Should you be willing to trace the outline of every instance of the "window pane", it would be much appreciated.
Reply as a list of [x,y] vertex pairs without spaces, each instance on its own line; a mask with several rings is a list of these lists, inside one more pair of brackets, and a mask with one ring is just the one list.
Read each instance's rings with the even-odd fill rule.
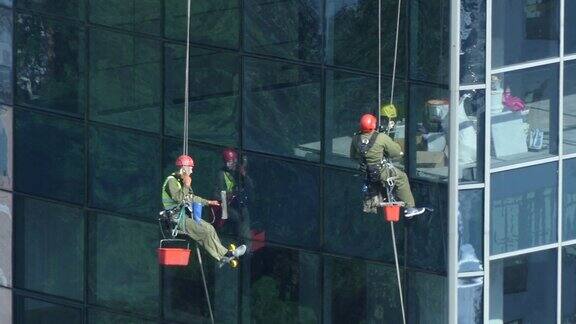
[[[358,163],[349,158],[351,140],[354,133],[358,131],[359,118],[365,113],[377,114],[377,78],[371,78],[346,72],[326,70],[326,102],[325,131],[327,142],[325,148],[326,162],[332,164],[348,167],[357,168]],[[396,127],[389,135],[404,148],[405,144],[406,100],[406,83],[397,81],[395,88],[394,103],[397,109]],[[389,82],[384,78],[382,99],[385,105],[389,102]],[[404,160],[394,161],[403,164]]]
[[410,23],[409,27],[410,51],[410,78],[418,80],[433,82],[443,84],[448,84],[449,80],[449,19],[450,15],[449,6],[449,1],[445,0],[440,1],[418,0],[412,0],[410,3]]
[[491,86],[491,104],[492,160],[492,167],[496,167],[548,157],[557,154],[558,132],[558,64],[493,75]]
[[13,108],[8,106],[0,105],[0,189],[12,190],[13,182]]
[[484,277],[475,277],[473,278],[466,278],[458,279],[458,323],[463,324],[483,324],[483,295]]
[[[0,55],[0,102],[7,104],[13,104],[12,66],[13,44],[12,39],[13,27],[12,10],[0,8],[0,48],[1,46]],[[2,4],[1,0],[0,4]]]
[[459,241],[459,272],[466,272],[479,271],[483,270],[483,223],[484,219],[483,196],[483,189],[478,190],[463,190],[459,191],[458,217]]
[[407,157],[411,160],[411,167],[416,169],[409,173],[419,178],[447,181],[448,173],[448,156],[449,148],[447,144],[449,135],[449,93],[447,89],[422,85],[410,84],[410,107],[408,120],[411,124],[409,129],[414,133],[407,135],[409,142],[410,152]]
[[156,0],[135,1],[111,0],[89,0],[89,6],[90,21],[95,23],[126,30],[157,35],[161,35],[161,30],[162,0]]
[[563,225],[563,235],[562,237],[564,241],[574,239],[576,239],[576,182],[573,180],[576,179],[576,159],[570,159],[568,160],[564,160],[563,169],[563,218],[564,222]]
[[[381,213],[375,214],[362,213],[363,196],[361,189],[364,182],[364,175],[356,174],[349,172],[325,169],[324,184],[325,199],[324,204],[324,249],[329,252],[351,256],[374,259],[390,262],[394,262],[393,249],[391,238],[390,226]],[[397,246],[400,251],[404,250],[403,227],[402,221],[397,228]],[[404,256],[402,252],[399,257],[401,261]]]
[[80,19],[84,20],[85,4],[86,0],[68,0],[64,1],[58,0],[17,0],[15,5],[19,8],[31,9],[31,10],[62,16],[67,18]]
[[88,324],[108,324],[112,323],[117,324],[154,324],[158,322],[146,320],[140,319],[142,318],[131,317],[114,313],[110,313],[105,311],[89,309],[88,312]]
[[[193,48],[190,53],[189,136],[193,140],[228,146],[237,146],[239,139],[240,107],[240,61],[239,56],[234,54],[209,50]],[[165,134],[182,138],[183,123],[185,71],[185,47],[177,45],[165,45],[165,52],[165,129]]]
[[562,249],[563,254],[562,255],[562,318],[561,323],[574,323],[576,316],[576,246],[569,246]]
[[558,166],[556,162],[497,173],[491,175],[491,222],[491,255],[523,249],[555,242],[557,238],[557,219],[558,183],[557,178]]
[[15,283],[17,287],[78,300],[83,300],[84,286],[84,215],[80,209],[17,196],[14,201],[14,216],[16,232],[14,238],[16,262],[14,271]]
[[492,261],[490,267],[490,322],[509,323],[552,323],[556,321],[557,255],[557,249],[553,249],[500,260]]
[[254,155],[248,155],[247,164],[247,179],[244,184],[248,199],[247,209],[249,213],[251,228],[260,231],[265,231],[265,236],[267,241],[307,247],[317,247],[320,243],[320,206],[319,202],[320,194],[320,172],[318,167],[269,159]]
[[[378,2],[365,0],[333,0],[326,2],[326,40],[325,55],[327,64],[338,66],[342,66],[373,71],[378,71]],[[393,56],[394,52],[397,10],[398,1],[384,0],[382,4],[382,52],[387,54],[382,54],[382,72],[391,76],[393,68]],[[405,75],[405,10],[403,9],[400,23],[397,75]],[[383,17],[392,17],[387,20]]]
[[565,1],[565,17],[564,24],[565,38],[564,49],[566,54],[576,52],[576,2],[572,1]]
[[18,140],[15,142],[14,157],[17,166],[15,174],[15,188],[20,191],[41,196],[82,204],[85,200],[85,136],[84,123],[35,113],[23,110],[16,110],[14,115],[15,119],[14,132]]
[[[18,15],[15,22],[16,52],[16,86],[15,101],[19,104],[77,115],[84,115],[85,106],[85,78],[84,29],[77,26],[26,15]],[[69,3],[67,0],[60,3]]]
[[461,24],[460,37],[461,41],[460,64],[460,80],[461,84],[477,84],[485,82],[485,71],[486,39],[486,0],[461,0]]
[[407,299],[412,307],[407,308],[407,323],[448,323],[448,297],[446,277],[442,276],[418,272],[408,272],[408,294]]
[[469,91],[462,91],[460,94],[460,101],[458,109],[459,139],[459,150],[458,154],[459,162],[459,178],[460,182],[483,182],[484,176],[484,149],[485,92],[484,90],[473,90]]
[[564,154],[576,153],[576,60],[574,61],[569,61],[565,63],[564,78],[564,95],[563,130]]
[[160,128],[161,100],[161,44],[156,41],[124,34],[95,29],[90,30],[90,116],[92,120],[154,132],[158,132]]
[[518,63],[558,56],[559,42],[559,0],[543,0],[539,1],[527,0],[512,0],[508,1],[494,1],[492,9],[492,67],[495,68]]
[[324,257],[324,285],[323,289],[324,295],[324,323],[401,323],[402,319],[398,290],[396,273],[395,268],[357,260],[353,261],[331,257]]
[[[320,131],[321,91],[320,83],[321,75],[319,69],[291,64],[248,58],[245,65],[244,139],[246,148],[257,151],[318,161],[320,149]],[[265,133],[262,130],[272,130]]]
[[93,126],[90,130],[90,184],[89,191],[90,202],[93,207],[155,219],[156,211],[160,206],[160,200],[159,191],[162,185],[160,177],[160,146],[159,139],[134,133]]
[[[402,220],[406,225],[407,232],[406,247],[407,254],[406,258],[408,266],[438,272],[443,272],[447,271],[446,267],[447,261],[447,252],[446,237],[448,237],[447,227],[448,213],[448,195],[447,184],[443,183],[434,183],[426,181],[411,180],[410,184],[415,200],[417,206],[423,206],[432,208],[433,210],[411,220]],[[401,232],[396,230],[397,240]]]
[[0,0],[0,5],[6,5],[4,6],[12,7],[12,0]]
[[320,292],[321,286],[320,257],[315,254],[279,248],[266,247],[251,255],[250,272],[247,276],[243,276],[244,284],[249,284],[249,289],[243,291],[243,299],[247,302],[243,303],[242,313],[247,323],[318,323],[320,319],[321,296]]
[[13,323],[12,312],[12,290],[0,287],[0,322],[5,323]]
[[158,277],[159,268],[156,253],[156,249],[158,245],[158,226],[153,223],[147,223],[104,214],[91,214],[89,225],[89,251],[88,298],[91,303],[123,311],[139,313],[151,316],[156,316],[158,311],[159,289]]
[[[238,0],[196,0],[191,2],[190,41],[196,43],[228,47],[238,47],[239,41],[240,19],[240,8]],[[166,37],[183,41],[186,40],[187,14],[187,2],[179,0],[165,0],[164,32]]]
[[13,220],[12,207],[12,194],[0,190],[0,286],[12,287],[12,224]]
[[83,322],[82,317],[82,309],[69,307],[50,303],[26,297],[18,296],[15,300],[16,306],[15,323],[59,323],[80,324]]
[[307,0],[303,1],[295,0],[286,1],[276,0],[272,1],[260,0],[249,0],[244,2],[246,24],[245,33],[245,47],[248,51],[266,54],[293,59],[299,59],[309,61],[320,61],[322,40],[321,13],[321,0]]

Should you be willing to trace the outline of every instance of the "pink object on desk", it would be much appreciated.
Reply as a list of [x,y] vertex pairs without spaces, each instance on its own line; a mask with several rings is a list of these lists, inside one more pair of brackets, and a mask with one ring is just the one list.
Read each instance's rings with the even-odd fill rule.
[[511,95],[511,92],[509,87],[507,87],[503,95],[502,101],[503,105],[513,111],[521,111],[525,109],[525,102],[521,99],[517,97]]

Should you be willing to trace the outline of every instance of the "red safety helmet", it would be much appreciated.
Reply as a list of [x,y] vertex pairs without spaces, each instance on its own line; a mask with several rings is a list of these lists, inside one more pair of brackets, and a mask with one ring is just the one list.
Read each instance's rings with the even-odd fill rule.
[[175,163],[177,167],[185,167],[183,166],[190,167],[194,167],[195,164],[193,159],[190,156],[186,155],[181,155],[176,159]]
[[377,127],[377,119],[374,115],[370,114],[365,114],[361,117],[360,122],[360,131],[364,133],[367,133],[372,131],[376,129]]
[[234,149],[230,148],[227,148],[223,150],[222,155],[224,161],[226,162],[230,162],[237,161],[238,159],[238,154]]

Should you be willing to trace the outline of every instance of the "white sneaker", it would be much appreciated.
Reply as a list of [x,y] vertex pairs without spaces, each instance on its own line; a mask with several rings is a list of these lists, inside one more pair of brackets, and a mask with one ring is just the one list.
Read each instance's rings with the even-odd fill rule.
[[423,214],[426,210],[425,208],[420,208],[410,207],[412,208],[407,208],[405,211],[405,217],[407,218],[411,218],[417,215]]

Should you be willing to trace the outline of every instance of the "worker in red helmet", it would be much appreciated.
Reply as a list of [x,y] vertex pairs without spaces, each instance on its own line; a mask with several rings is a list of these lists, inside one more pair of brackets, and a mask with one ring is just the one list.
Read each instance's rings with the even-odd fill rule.
[[[246,238],[251,238],[249,212],[247,208],[248,198],[244,188],[252,186],[252,179],[246,175],[246,162],[245,158],[240,165],[238,153],[234,148],[227,148],[222,151],[222,156],[224,165],[218,174],[218,188],[219,192],[224,191],[226,194],[226,199],[228,206],[228,215],[231,221],[236,224],[237,234]],[[239,184],[240,180],[244,187],[242,189]]]
[[[165,210],[170,215],[178,215],[181,209],[194,204],[216,206],[220,205],[218,201],[214,200],[208,200],[194,194],[191,186],[192,182],[192,175],[195,164],[193,159],[187,155],[182,155],[176,159],[176,167],[179,169],[166,178],[162,188],[162,202]],[[213,226],[201,218],[201,209],[191,208],[186,208],[187,216],[182,223],[177,225],[179,232],[186,234],[205,248],[208,253],[218,261],[222,263],[230,262],[235,258],[242,256],[246,251],[246,245],[238,246],[235,250],[230,251],[222,245],[220,240]],[[199,215],[194,214],[200,209]]]
[[[404,153],[402,151],[400,145],[395,142],[386,134],[377,131],[377,118],[371,114],[364,114],[360,120],[360,131],[353,136],[350,151],[351,157],[359,161],[361,170],[365,172],[366,177],[367,188],[386,188],[388,179],[393,178],[395,182],[396,194],[399,200],[405,203],[405,216],[409,218],[424,213],[425,208],[416,208],[414,198],[411,191],[407,175],[393,166],[390,160],[402,157]],[[376,212],[377,205],[373,199],[375,195],[368,195],[363,208],[365,212]]]

